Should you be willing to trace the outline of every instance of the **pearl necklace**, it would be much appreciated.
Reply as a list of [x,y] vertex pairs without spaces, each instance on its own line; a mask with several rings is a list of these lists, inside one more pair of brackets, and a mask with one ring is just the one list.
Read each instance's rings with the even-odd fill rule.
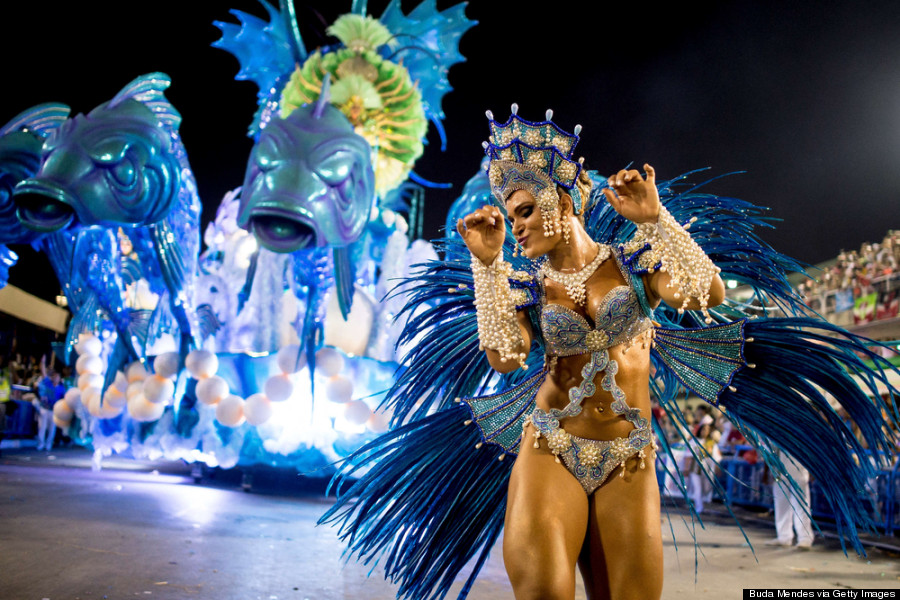
[[573,273],[562,273],[553,268],[548,260],[541,266],[540,273],[545,277],[564,286],[568,295],[576,305],[584,305],[586,301],[586,292],[585,283],[602,263],[611,256],[611,250],[609,246],[598,244],[596,257],[583,268]]

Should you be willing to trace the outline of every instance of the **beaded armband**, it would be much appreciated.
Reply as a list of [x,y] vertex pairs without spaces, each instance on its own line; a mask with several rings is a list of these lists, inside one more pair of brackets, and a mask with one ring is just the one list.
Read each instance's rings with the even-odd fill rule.
[[709,292],[714,278],[721,270],[707,256],[702,249],[691,237],[688,230],[694,219],[684,226],[680,225],[664,206],[660,205],[658,223],[642,223],[637,225],[637,232],[632,242],[636,244],[647,243],[652,247],[645,258],[649,262],[660,262],[660,270],[669,274],[670,280],[668,287],[675,288],[675,298],[683,298],[682,307],[678,309],[679,314],[684,311],[692,298],[698,298],[706,323],[713,323],[708,311]]
[[526,354],[521,352],[524,342],[516,314],[517,303],[523,301],[522,291],[517,290],[518,294],[514,294],[508,279],[513,276],[512,266],[504,260],[501,252],[491,266],[485,266],[480,259],[472,255],[471,262],[474,284],[474,302],[476,310],[480,349],[490,349],[498,352],[502,362],[515,359],[523,369],[527,369],[525,362]]

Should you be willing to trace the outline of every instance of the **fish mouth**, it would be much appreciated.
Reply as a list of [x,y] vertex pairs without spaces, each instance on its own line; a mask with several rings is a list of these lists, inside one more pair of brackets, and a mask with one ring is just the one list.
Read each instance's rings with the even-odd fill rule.
[[274,252],[281,253],[289,253],[318,245],[319,235],[316,227],[311,219],[306,219],[294,212],[274,207],[257,207],[251,212],[248,223],[248,228],[262,246]]
[[13,195],[17,208],[16,213],[19,220],[26,228],[39,232],[48,233],[59,231],[71,225],[75,217],[75,212],[73,208],[74,198],[72,194],[63,188],[51,182],[28,179],[19,183],[14,190]]

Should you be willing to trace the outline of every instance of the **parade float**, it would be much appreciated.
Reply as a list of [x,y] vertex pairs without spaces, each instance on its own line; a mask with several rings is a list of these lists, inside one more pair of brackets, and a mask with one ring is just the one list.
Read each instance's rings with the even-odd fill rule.
[[[27,141],[31,168],[0,167],[13,172],[2,198],[3,244],[31,243],[48,253],[73,314],[62,355],[77,373],[77,383],[53,409],[57,424],[100,457],[116,453],[142,458],[178,459],[218,467],[265,464],[329,476],[331,464],[388,427],[392,415],[375,410],[398,374],[402,322],[395,319],[406,298],[393,282],[436,254],[432,245],[413,236],[428,183],[413,172],[431,122],[443,139],[441,99],[449,90],[448,67],[462,60],[457,41],[471,25],[461,4],[439,12],[433,1],[425,1],[406,15],[395,0],[374,20],[359,1],[327,30],[339,43],[307,53],[290,2],[282,1],[278,10],[261,0],[269,20],[232,10],[239,23],[216,22],[223,35],[213,45],[236,56],[241,67],[237,77],[258,85],[258,106],[248,131],[254,142],[242,186],[227,194],[201,237],[200,200],[179,130],[182,117],[164,94],[172,82],[163,72],[138,76],[109,101],[68,119],[68,108],[58,104],[34,110],[53,113],[36,128],[23,113],[3,129],[4,136]],[[16,256],[3,246],[3,265],[13,265]]]

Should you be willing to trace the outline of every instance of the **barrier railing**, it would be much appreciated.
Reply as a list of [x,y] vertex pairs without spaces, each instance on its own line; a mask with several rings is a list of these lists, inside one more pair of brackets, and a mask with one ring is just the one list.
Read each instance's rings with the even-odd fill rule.
[[[719,462],[718,478],[727,497],[732,504],[753,508],[773,509],[772,483],[765,481],[765,466],[763,462],[752,463],[740,458],[726,458]],[[900,461],[897,461],[891,469],[879,469],[867,488],[870,495],[867,501],[870,507],[870,513],[877,528],[887,536],[892,536],[896,533],[900,534]],[[811,504],[810,509],[813,516],[821,525],[835,518],[817,482],[813,481],[810,485]],[[667,479],[666,471],[658,465],[657,470],[660,480],[661,494],[672,496],[680,496],[677,485]],[[681,453],[676,452],[676,461]]]

